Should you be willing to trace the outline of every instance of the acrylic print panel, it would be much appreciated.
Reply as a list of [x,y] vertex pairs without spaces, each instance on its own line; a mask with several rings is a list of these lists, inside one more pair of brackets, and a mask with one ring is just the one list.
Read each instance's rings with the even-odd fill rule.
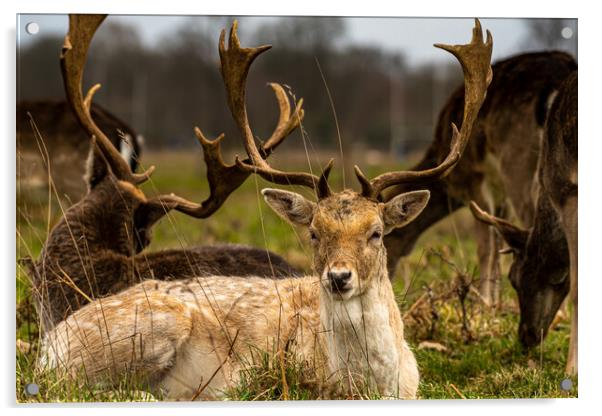
[[485,19],[179,16],[19,15],[17,54],[17,398],[19,402],[110,401],[528,398],[577,396],[576,226],[577,222],[576,142],[577,22],[573,19]]

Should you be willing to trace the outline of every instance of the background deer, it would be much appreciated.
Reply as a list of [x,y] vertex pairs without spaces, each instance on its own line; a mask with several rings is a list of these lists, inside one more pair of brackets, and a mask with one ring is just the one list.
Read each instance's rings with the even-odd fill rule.
[[514,256],[509,277],[518,294],[521,313],[519,336],[522,343],[529,348],[538,345],[546,335],[552,320],[569,291],[573,307],[571,318],[571,335],[567,368],[569,374],[577,374],[577,318],[578,314],[577,271],[578,234],[577,201],[578,191],[577,172],[577,71],[574,71],[555,93],[547,118],[539,156],[537,176],[538,191],[536,199],[536,208],[529,228],[520,227],[500,218],[486,213],[474,202],[470,205],[476,218],[497,230],[506,242]]
[[[499,62],[493,65],[493,77],[487,96],[476,121],[468,147],[457,167],[447,177],[419,186],[432,192],[430,202],[418,219],[402,229],[395,230],[385,238],[389,260],[389,272],[392,277],[400,258],[410,253],[416,241],[425,230],[473,200],[480,205],[498,213],[511,213],[526,227],[531,226],[536,204],[533,179],[536,175],[537,162],[545,119],[547,98],[577,66],[571,55],[560,52],[543,52],[518,55]],[[481,295],[491,306],[499,302],[499,274],[498,243],[493,232],[485,225],[477,221],[475,227],[478,249]],[[450,122],[458,123],[463,115],[464,91],[460,86],[450,97],[440,114],[434,141],[414,169],[425,169],[436,165],[446,156],[445,143],[450,134]],[[400,193],[418,189],[416,185],[404,184],[394,188],[384,195],[384,201],[389,200]]]
[[[89,151],[89,139],[74,116],[67,101],[24,101],[17,104],[17,147],[18,167],[17,171],[18,189],[22,195],[49,186],[49,173],[58,196],[67,200],[69,204],[80,200],[87,192],[87,185],[83,179],[86,169],[86,161]],[[143,137],[137,133],[130,127],[99,105],[94,104],[91,109],[91,117],[119,151],[133,173],[137,169],[143,141]],[[42,137],[38,137],[32,125],[30,115]],[[41,138],[44,144],[38,143]]]
[[[141,251],[150,243],[152,226],[173,208],[195,218],[206,218],[213,214],[250,174],[236,165],[227,165],[222,158],[220,145],[223,135],[214,140],[208,140],[197,127],[195,132],[203,149],[211,195],[200,205],[174,195],[163,195],[147,198],[138,186],[152,174],[152,168],[142,174],[134,174],[107,136],[91,117],[91,99],[98,86],[93,87],[84,100],[81,88],[86,53],[93,34],[106,16],[92,15],[70,16],[70,31],[65,41],[61,62],[67,97],[77,119],[89,135],[95,138],[91,150],[87,175],[88,193],[81,201],[69,208],[51,231],[38,261],[23,260],[29,267],[35,304],[44,329],[48,329],[71,313],[94,298],[111,294],[149,278],[164,280],[214,274],[244,276],[249,275],[273,277],[290,276],[296,272],[283,258],[264,249],[232,245],[228,245],[148,252]],[[262,157],[267,157],[299,124],[304,115],[301,100],[292,112],[284,89],[279,84],[271,84],[280,107],[280,118],[273,134],[260,149]]]
[[419,376],[415,359],[404,338],[403,325],[386,267],[387,255],[383,240],[384,235],[413,221],[428,203],[429,191],[417,191],[401,194],[386,203],[379,202],[377,198],[385,190],[398,184],[428,181],[445,175],[458,163],[491,80],[490,62],[492,41],[489,31],[484,44],[481,27],[477,19],[471,44],[457,46],[435,45],[455,55],[464,68],[467,98],[460,132],[454,125],[449,155],[435,168],[419,171],[387,172],[369,181],[357,166],[356,173],[362,188],[361,194],[348,190],[332,194],[327,182],[332,160],[320,176],[302,172],[283,172],[268,165],[255,141],[247,116],[245,101],[246,78],[252,61],[269,47],[242,48],[233,25],[226,49],[224,30],[221,35],[219,50],[230,110],[243,138],[248,158],[245,162],[238,159],[235,165],[247,172],[255,172],[272,183],[305,186],[316,192],[319,201],[313,202],[296,193],[273,189],[263,189],[264,198],[276,213],[291,223],[308,228],[312,241],[314,275],[302,278],[275,280],[216,276],[175,282],[147,281],[118,294],[89,304],[60,323],[46,338],[42,365],[66,368],[75,373],[83,370],[90,379],[98,381],[132,370],[150,378],[151,386],[165,390],[171,399],[214,398],[236,382],[245,363],[252,359],[252,349],[258,349],[278,354],[291,350],[312,367],[322,387],[334,397],[344,397],[354,393],[353,385],[364,385],[386,398],[415,398]]

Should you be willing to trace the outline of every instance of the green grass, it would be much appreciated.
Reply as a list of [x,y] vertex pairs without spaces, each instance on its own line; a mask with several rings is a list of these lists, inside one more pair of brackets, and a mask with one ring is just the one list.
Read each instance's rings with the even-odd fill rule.
[[[457,291],[461,275],[466,282],[477,277],[476,246],[471,233],[472,222],[468,210],[462,210],[423,235],[412,253],[398,270],[393,284],[403,314],[412,307],[412,313],[405,317],[406,337],[415,351],[421,374],[419,397],[425,399],[577,397],[576,379],[572,392],[563,392],[560,388],[569,341],[569,319],[560,320],[540,347],[528,353],[523,352],[517,343],[518,309],[515,293],[504,276],[501,307],[495,312],[484,307],[471,291],[464,300],[467,328],[463,328],[462,306]],[[311,254],[304,231],[293,228],[271,212],[259,196],[259,190],[272,185],[252,176],[216,214],[206,220],[198,220],[176,213],[161,221],[155,228],[151,250],[230,242],[265,247],[282,255],[295,265],[309,272]],[[34,369],[38,345],[35,317],[28,302],[29,286],[26,274],[18,265],[16,278],[18,307],[22,318],[16,337],[31,344],[30,352],[17,352],[17,400],[23,402],[155,400],[161,398],[142,394],[140,383],[130,379],[121,380],[114,388],[91,386],[83,380]],[[307,368],[291,359],[276,363],[266,355],[257,354],[257,360],[243,372],[242,381],[227,392],[229,400],[320,399],[315,389],[302,381],[312,377]],[[158,166],[152,181],[143,187],[146,194],[173,192],[195,201],[202,201],[208,194],[200,156],[195,153],[145,154],[145,159]],[[53,225],[61,215],[55,202],[49,214],[46,193],[34,194],[22,195],[18,197],[18,257],[39,255],[47,233],[48,217]],[[25,384],[32,382],[40,385],[40,395],[32,397],[24,393]],[[445,347],[445,351],[418,348],[422,341],[431,341]],[[341,173],[335,169],[331,183],[334,189],[340,189]],[[368,174],[377,173],[376,168],[367,167]],[[361,398],[378,398],[370,393]],[[296,190],[309,195],[305,189]],[[509,258],[503,268],[507,271]]]

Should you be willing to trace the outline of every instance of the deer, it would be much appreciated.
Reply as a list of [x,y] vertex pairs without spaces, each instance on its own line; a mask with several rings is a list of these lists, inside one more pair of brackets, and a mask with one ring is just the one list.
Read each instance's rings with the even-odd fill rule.
[[[89,141],[65,100],[59,101],[45,100],[41,101],[22,101],[17,104],[17,122],[18,188],[23,195],[36,189],[48,187],[50,172],[57,195],[62,198],[62,203],[77,202],[87,193],[87,185],[83,179],[86,172],[86,162],[89,151]],[[99,104],[92,104],[91,116],[119,151],[134,173],[138,167],[144,139],[144,137]],[[44,143],[38,143],[39,137],[43,138]],[[31,124],[32,118],[35,123],[35,128]],[[38,137],[36,129],[41,133]]]
[[483,210],[475,201],[471,201],[471,210],[477,220],[497,231],[508,245],[508,252],[514,255],[509,274],[510,281],[518,294],[520,311],[519,338],[524,346],[530,348],[540,344],[545,337],[556,313],[568,294],[572,304],[570,341],[566,369],[567,374],[577,375],[578,293],[577,283],[578,255],[578,195],[577,170],[578,166],[577,145],[577,71],[573,71],[551,96],[551,102],[545,123],[545,128],[538,160],[536,208],[529,228],[525,228],[490,214]]
[[[547,100],[550,95],[577,66],[575,60],[565,52],[552,52],[523,53],[493,64],[493,77],[487,96],[476,121],[468,147],[457,167],[445,178],[421,185],[431,192],[430,202],[418,219],[402,229],[395,230],[385,238],[389,259],[389,274],[393,277],[400,258],[409,255],[418,239],[427,229],[461,208],[469,206],[471,199],[499,215],[504,212],[511,213],[526,227],[531,226],[535,204],[533,188],[541,137],[544,127]],[[476,220],[474,231],[477,243],[477,253],[480,277],[479,292],[484,303],[494,308],[499,305],[500,276],[499,259],[500,243],[493,230]],[[433,142],[413,169],[425,169],[437,165],[445,156],[445,142],[450,133],[450,123],[461,121],[464,98],[464,90],[459,86],[450,96],[439,115]],[[393,188],[382,196],[386,202],[400,193],[418,189],[415,185],[404,184]]]
[[[175,210],[192,217],[201,219],[210,217],[251,174],[235,164],[226,164],[221,153],[222,134],[214,140],[207,139],[198,127],[194,130],[203,151],[211,193],[200,205],[172,194],[147,197],[139,187],[153,173],[153,166],[143,173],[134,173],[106,134],[93,119],[92,96],[100,86],[96,84],[85,98],[82,93],[82,82],[86,53],[94,33],[106,16],[100,15],[70,15],[70,27],[61,56],[61,65],[67,98],[75,117],[92,140],[87,166],[86,180],[88,191],[84,198],[67,209],[49,233],[39,258],[35,261],[29,257],[21,260],[31,279],[34,303],[43,332],[49,330],[71,313],[96,298],[116,293],[145,279],[169,280],[215,274],[245,276],[249,275],[273,278],[295,275],[300,273],[280,256],[265,249],[238,245],[201,246],[157,251],[145,251],[152,239],[152,227],[170,211]],[[304,116],[302,98],[296,103],[294,111],[282,85],[271,83],[281,113],[276,127],[270,138],[264,142],[260,150],[262,157],[266,157],[296,129]]]
[[459,162],[492,77],[490,62],[493,40],[489,30],[484,41],[480,22],[475,19],[471,42],[463,45],[434,45],[455,56],[463,68],[467,100],[460,129],[453,125],[448,155],[438,166],[427,170],[385,172],[370,180],[355,166],[361,192],[348,189],[334,193],[328,184],[328,176],[333,164],[332,158],[318,177],[312,173],[282,171],[268,164],[255,140],[247,115],[245,99],[246,78],[252,63],[268,46],[241,47],[236,20],[232,25],[226,46],[226,30],[222,31],[219,42],[222,75],[226,86],[229,109],[243,140],[247,159],[236,158],[236,166],[277,185],[296,185],[311,189],[317,198],[315,202],[295,192],[271,188],[262,189],[263,198],[276,214],[295,226],[304,227],[308,232],[313,252],[313,274],[297,278],[271,279],[213,276],[170,281],[147,280],[115,295],[99,299],[83,307],[61,322],[44,338],[40,368],[59,369],[73,375],[84,373],[89,381],[103,383],[132,372],[148,380],[149,389],[163,391],[169,400],[214,399],[223,397],[228,387],[239,381],[241,370],[253,359],[252,351],[261,350],[276,358],[288,350],[311,368],[322,396],[332,398],[353,397],[355,385],[362,385],[388,399],[416,399],[419,375],[415,357],[404,337],[403,321],[388,274],[384,235],[413,221],[429,202],[429,190],[419,190],[401,194],[385,203],[377,197],[388,188],[404,183],[427,182],[445,175]]

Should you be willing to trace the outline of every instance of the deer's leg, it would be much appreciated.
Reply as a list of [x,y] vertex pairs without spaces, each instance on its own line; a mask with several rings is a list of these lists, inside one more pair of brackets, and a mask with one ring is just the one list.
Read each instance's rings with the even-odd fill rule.
[[[480,284],[479,290],[482,297],[488,306],[496,306],[499,300],[500,273],[499,266],[498,242],[494,228],[479,221],[475,221],[475,233],[477,241],[477,253],[479,262]],[[491,205],[484,196],[480,189],[473,197],[477,204],[489,207],[489,211],[493,212]]]
[[[502,305],[502,296],[501,298],[502,282],[500,251],[503,245],[503,241],[500,235],[491,227],[490,228],[492,241],[492,245],[490,249],[490,263],[489,272],[493,283],[492,296],[493,304],[499,309]],[[507,208],[504,203],[496,203],[496,215],[502,218],[506,216]]]

